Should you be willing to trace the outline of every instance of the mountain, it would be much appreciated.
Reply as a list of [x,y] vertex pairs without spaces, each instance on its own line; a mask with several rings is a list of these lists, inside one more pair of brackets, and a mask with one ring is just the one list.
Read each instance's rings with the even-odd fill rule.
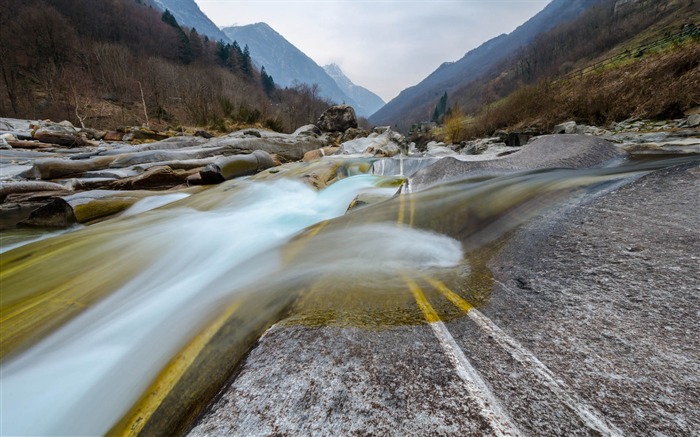
[[539,13],[509,34],[503,34],[486,42],[477,48],[468,52],[458,61],[445,63],[418,84],[402,91],[399,95],[370,117],[369,121],[376,125],[390,125],[405,129],[416,122],[430,119],[432,111],[437,101],[446,91],[449,95],[451,91],[461,88],[478,79],[496,65],[513,55],[520,48],[532,41],[539,35],[565,22],[573,19],[602,0],[553,0]]
[[381,108],[385,103],[379,96],[365,88],[354,84],[343,72],[338,65],[333,63],[323,67],[327,74],[332,78],[345,94],[352,98],[359,106],[355,108],[358,114],[362,114],[371,115]]
[[346,103],[356,109],[356,113],[361,116],[368,116],[372,113],[362,111],[363,106],[350,96],[345,93],[332,77],[327,74],[325,70],[281,35],[265,23],[256,23],[251,25],[227,27],[222,29],[229,39],[236,42],[242,47],[247,45],[254,63],[259,67],[265,67],[267,73],[271,75],[278,86],[283,87],[293,87],[299,84],[318,85],[320,96],[336,103]]
[[228,38],[200,9],[194,0],[150,0],[156,7],[162,11],[169,10],[180,25],[195,29],[199,34],[207,36],[215,41],[231,42]]

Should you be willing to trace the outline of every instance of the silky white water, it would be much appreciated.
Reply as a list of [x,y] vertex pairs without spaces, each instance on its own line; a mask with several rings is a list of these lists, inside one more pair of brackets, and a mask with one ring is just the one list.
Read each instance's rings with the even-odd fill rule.
[[356,194],[376,186],[378,177],[363,175],[342,180],[318,193],[300,182],[284,180],[267,183],[240,183],[216,209],[201,211],[178,205],[134,215],[120,220],[115,238],[143,263],[141,271],[124,285],[25,352],[7,361],[0,366],[2,389],[1,395],[0,430],[1,435],[103,435],[129,409],[167,362],[238,292],[254,284],[283,285],[304,276],[343,271],[366,272],[390,269],[453,265],[462,259],[461,246],[454,240],[429,232],[378,224],[360,226],[330,233],[313,245],[319,251],[294,262],[287,262],[280,247],[299,231],[315,223],[342,215]]

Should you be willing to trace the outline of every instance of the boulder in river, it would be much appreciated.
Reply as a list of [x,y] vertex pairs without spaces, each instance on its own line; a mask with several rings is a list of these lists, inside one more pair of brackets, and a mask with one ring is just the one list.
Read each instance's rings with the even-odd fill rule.
[[78,130],[71,126],[56,124],[47,126],[41,127],[35,131],[33,135],[35,139],[39,140],[40,142],[54,144],[66,147],[83,147],[90,144]]
[[316,125],[324,132],[344,132],[350,128],[357,128],[358,126],[356,115],[354,109],[348,105],[335,105],[325,111],[320,117]]
[[525,146],[518,152],[497,159],[480,161],[465,161],[452,157],[447,157],[416,173],[412,180],[415,187],[423,187],[444,180],[473,175],[496,174],[544,168],[582,168],[593,167],[613,158],[625,155],[621,150],[608,141],[592,136],[575,134],[573,135],[549,135],[539,137]]
[[256,150],[247,155],[238,155],[222,158],[206,166],[200,173],[201,183],[206,184],[217,184],[233,178],[254,174],[260,171],[274,166],[275,163],[271,155],[261,150]]

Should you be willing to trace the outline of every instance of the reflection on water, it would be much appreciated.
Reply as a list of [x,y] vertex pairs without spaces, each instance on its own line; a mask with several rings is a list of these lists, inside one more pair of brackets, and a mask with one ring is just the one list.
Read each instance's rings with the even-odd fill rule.
[[[374,329],[424,322],[403,277],[420,282],[436,278],[476,306],[486,304],[491,285],[485,248],[546,207],[582,187],[593,187],[663,165],[656,162],[632,168],[536,171],[494,178],[453,181],[422,192],[408,193],[343,214],[358,193],[396,184],[396,179],[367,175],[348,177],[319,192],[293,179],[230,182],[155,210],[127,213],[123,217],[10,251],[1,257],[2,303],[2,395],[1,425],[3,434],[103,434],[109,431],[147,435],[181,431],[229,377],[239,359],[265,329],[285,316],[287,323],[352,326]],[[426,295],[442,318],[460,315],[430,293]],[[371,167],[355,163],[347,175]]]

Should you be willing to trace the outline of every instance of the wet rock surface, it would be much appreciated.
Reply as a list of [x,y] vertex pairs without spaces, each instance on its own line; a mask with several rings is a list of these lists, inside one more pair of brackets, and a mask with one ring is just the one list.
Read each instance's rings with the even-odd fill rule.
[[383,332],[371,332],[349,328],[314,328],[278,326],[269,331],[251,354],[233,383],[189,435],[196,436],[233,434],[240,435],[308,434],[341,435],[366,434],[383,435],[425,435],[439,430],[441,434],[464,435],[484,435],[494,431],[480,415],[478,408],[469,401],[471,395],[462,384],[428,327],[399,328]]
[[529,225],[514,238],[492,264],[492,270],[497,280],[491,303],[484,311],[495,322],[525,344],[533,353],[624,432],[633,435],[696,435],[700,430],[700,345],[694,332],[700,323],[700,257],[697,250],[700,245],[700,165],[695,164],[658,171],[593,201]]
[[[127,192],[136,190],[167,191],[184,189],[189,185],[216,184],[232,178],[250,175],[285,162],[301,160],[306,153],[316,150],[321,155],[334,153],[336,149],[327,148],[335,138],[324,134],[314,125],[304,126],[291,135],[250,128],[215,137],[205,132],[197,132],[192,136],[168,131],[160,132],[145,128],[125,128],[103,132],[75,127],[68,122],[21,120],[2,118],[0,122],[0,134],[3,146],[0,153],[1,206],[1,229],[12,228],[18,223],[35,226],[67,226],[74,222],[83,223],[80,217],[76,218],[70,201],[66,204],[65,199],[74,194],[80,198],[96,197],[86,193],[98,190],[117,190]],[[121,197],[111,203],[110,211],[119,212],[129,205]],[[40,209],[37,214],[29,214]]]
[[420,171],[414,176],[413,184],[417,187],[424,187],[434,183],[472,174],[495,174],[542,168],[584,168],[594,166],[624,154],[616,147],[607,141],[588,135],[548,135],[537,138],[516,153],[510,154],[502,158],[480,161],[466,161],[453,157],[448,157],[439,161],[431,166]]
[[[530,222],[505,241],[489,265],[494,280],[490,300],[484,306],[443,324],[448,336],[438,324],[406,326],[379,330],[328,326],[312,327],[281,322],[261,338],[230,384],[191,431],[189,435],[252,434],[531,435],[694,435],[700,432],[700,348],[695,331],[700,322],[699,214],[700,165],[696,163],[664,169],[630,182],[605,188],[599,196],[580,195]],[[500,407],[500,424],[478,407],[479,397],[461,373],[470,365]],[[462,352],[466,362],[453,358]]]

